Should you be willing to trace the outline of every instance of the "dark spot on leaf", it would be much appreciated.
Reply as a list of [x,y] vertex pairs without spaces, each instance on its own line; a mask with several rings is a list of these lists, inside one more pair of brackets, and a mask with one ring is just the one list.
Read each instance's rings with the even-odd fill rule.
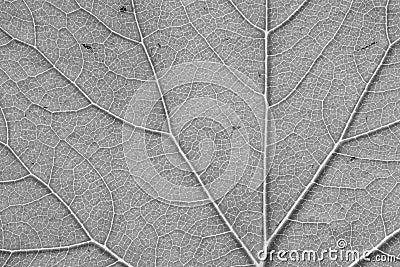
[[232,126],[232,129],[233,131],[241,129],[241,126],[239,125],[237,126]]
[[87,44],[82,44],[83,47],[87,49],[92,51],[93,50],[92,46],[91,46]]
[[350,159],[350,162],[352,162],[356,159],[355,158],[353,155]]
[[158,138],[162,136],[161,133],[149,131],[150,130],[144,130],[145,134],[151,136],[156,136],[154,137]]
[[378,43],[375,41],[363,47],[356,50],[357,51],[364,50]]
[[157,45],[160,49],[162,47],[160,43],[157,43]]
[[232,126],[231,128],[232,130],[229,136],[229,138],[231,138],[235,130],[237,130],[241,129],[241,126],[239,125],[237,126]]
[[127,11],[126,7],[124,6],[120,8],[119,11],[123,13]]

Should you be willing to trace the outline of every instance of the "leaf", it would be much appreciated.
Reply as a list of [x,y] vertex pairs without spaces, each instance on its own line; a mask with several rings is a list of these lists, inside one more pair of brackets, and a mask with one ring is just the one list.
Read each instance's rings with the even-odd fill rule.
[[[400,82],[400,5],[394,1],[314,1],[310,0],[282,1],[215,0],[207,1],[176,0],[166,1],[89,1],[18,0],[0,2],[0,266],[328,266],[392,266],[392,262],[367,261],[387,255],[399,257],[399,216]],[[321,251],[330,250],[370,252],[354,260],[293,260],[288,252]],[[278,258],[277,251],[287,252],[287,262]]]

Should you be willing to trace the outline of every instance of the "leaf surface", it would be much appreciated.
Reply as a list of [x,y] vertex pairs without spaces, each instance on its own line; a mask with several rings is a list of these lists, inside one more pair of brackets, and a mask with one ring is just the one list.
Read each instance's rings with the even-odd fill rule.
[[389,266],[393,263],[367,261],[364,256],[354,261],[341,260],[320,262],[265,260],[262,252],[298,250],[350,249],[371,252],[371,256],[399,255],[398,235],[400,227],[398,220],[400,119],[400,5],[394,0],[370,1],[330,1],[170,0],[166,1],[74,0],[17,0],[0,2],[0,202],[0,266],[344,266]]

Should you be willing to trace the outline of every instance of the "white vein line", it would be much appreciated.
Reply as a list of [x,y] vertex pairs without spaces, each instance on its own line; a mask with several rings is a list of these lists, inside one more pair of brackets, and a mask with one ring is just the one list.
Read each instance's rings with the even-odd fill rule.
[[[166,0],[161,0],[160,5],[158,7],[160,11],[157,17],[157,23],[155,24],[156,28],[156,29],[155,33],[157,30],[158,29],[160,29],[159,24],[160,26],[160,22],[162,15],[162,8],[164,4],[164,1]],[[141,36],[145,39],[147,38],[145,36]],[[148,36],[152,35],[152,33],[148,35]]]
[[96,245],[112,256],[125,264],[129,266],[132,266],[122,258],[118,256],[115,252],[106,246],[100,243],[91,236],[91,235],[79,218],[67,203],[54,191],[52,187],[43,182],[40,178],[30,171],[30,170],[26,165],[18,156],[15,152],[8,144],[4,144],[4,143],[0,141],[0,144],[6,147],[14,156],[20,163],[30,174],[33,177],[43,186],[47,188],[57,199],[69,212],[74,218],[74,219],[79,225],[86,236]]
[[307,194],[308,194],[318,178],[324,170],[330,160],[342,143],[342,141],[350,126],[365,96],[368,92],[368,89],[371,84],[376,76],[379,72],[381,68],[383,63],[392,47],[400,40],[400,37],[396,41],[389,45],[371,77],[368,83],[364,88],[362,93],[353,109],[353,110],[348,119],[339,139],[335,144],[329,153],[325,158],[323,162],[319,167],[317,171],[311,180],[306,187],[302,192],[285,216],[274,231],[269,239],[268,243],[268,247],[275,238],[283,229],[290,218],[294,213]]
[[117,261],[114,262],[106,266],[107,267],[113,267],[118,265],[116,264],[121,264],[121,262]]
[[369,252],[366,256],[363,252],[363,255],[360,256],[358,260],[356,260],[349,265],[347,266],[350,267],[354,267],[356,266],[367,257],[368,257],[374,252],[378,250],[384,245],[391,239],[395,237],[396,235],[400,233],[400,228],[399,228],[393,232],[389,235],[388,235],[379,242],[376,246],[369,250],[367,251]]
[[[231,234],[231,232],[229,231],[216,233],[216,234],[205,235],[199,234],[193,234],[191,233],[195,232],[198,227],[197,225],[193,225],[187,230],[180,230],[183,232],[188,235],[190,235],[193,237],[200,238],[198,239],[203,239],[215,237],[223,237]],[[171,232],[167,232],[159,235],[158,238],[168,238],[171,234]],[[210,219],[202,219],[196,222],[203,223],[205,223]]]
[[137,125],[111,112],[105,108],[102,107],[92,100],[76,83],[76,82],[65,76],[63,72],[51,62],[43,52],[35,46],[33,46],[19,39],[14,37],[6,31],[0,26],[0,30],[1,29],[5,32],[13,39],[23,44],[32,48],[42,56],[58,73],[75,87],[79,92],[83,94],[84,97],[89,101],[91,105],[106,113],[111,116],[120,121],[135,128],[141,129],[142,130],[160,134],[164,135],[168,135],[170,133],[162,131],[148,128],[143,126]]
[[[19,182],[31,177],[31,176],[32,175],[28,174],[24,176],[22,176],[22,177],[11,180],[4,180],[0,181],[0,184],[11,184],[17,182]],[[6,149],[5,146],[4,149]]]
[[[265,33],[266,31],[266,30],[261,28],[249,20],[239,8],[232,0],[228,0],[228,1],[233,7],[247,23],[256,29],[260,31]],[[268,17],[266,13],[266,18]],[[267,8],[266,11],[268,11]],[[266,25],[267,27],[267,22]]]
[[20,253],[39,252],[46,252],[58,250],[67,250],[81,247],[82,246],[89,245],[93,244],[94,245],[92,241],[84,241],[82,242],[81,242],[69,245],[52,247],[45,248],[47,247],[41,248],[33,248],[21,249],[13,250],[5,249],[1,248],[0,251],[4,251],[5,252],[14,254],[16,253]]
[[[88,164],[92,167],[95,172],[100,178],[102,182],[103,182],[110,194],[111,203],[112,209],[112,217],[110,225],[110,229],[108,231],[104,244],[107,244],[108,241],[112,231],[115,217],[115,206],[113,193],[108,184],[104,179],[97,169],[89,159],[85,158],[85,156],[83,155],[75,148],[65,139],[63,141],[67,144],[79,155],[85,160],[82,161],[87,161]],[[63,139],[58,136],[59,139],[61,140]]]
[[112,29],[104,22],[100,19],[94,14],[90,11],[81,6],[76,0],[73,1],[78,5],[80,9],[96,19],[98,21],[109,31],[114,34],[123,39],[134,43],[138,45],[140,42],[136,40],[132,39],[129,37],[121,34]]
[[22,0],[29,12],[32,19],[33,26],[34,36],[34,44],[36,47],[37,39],[37,35],[35,27],[36,28],[35,20],[31,10],[25,0]]
[[334,153],[337,155],[339,155],[345,157],[354,157],[355,159],[362,160],[372,161],[379,162],[400,162],[400,160],[394,159],[390,160],[392,159],[384,160],[386,159],[379,159],[363,157],[353,155],[345,153],[337,152]]
[[302,224],[310,224],[325,225],[332,224],[330,223],[335,222],[335,220],[331,220],[326,222],[322,221],[304,221],[291,219],[290,221],[295,223]]
[[[80,64],[80,68],[79,73],[78,72],[73,80],[70,81],[76,82],[81,76],[84,70],[85,65],[85,61],[83,48],[81,44],[80,46],[79,43],[75,36],[71,34],[73,40],[78,44],[80,55],[79,55],[82,59],[82,64]],[[106,40],[110,38],[111,34],[109,34],[106,39]],[[57,61],[55,61],[54,66],[56,65]],[[110,70],[108,66],[107,65],[107,69]],[[114,91],[112,95],[114,96]],[[89,101],[90,103],[90,100]],[[110,106],[111,108],[111,105]]]
[[278,57],[284,55],[290,51],[292,51],[295,46],[299,44],[303,41],[309,39],[310,39],[315,43],[319,44],[316,39],[310,36],[309,34],[311,30],[309,30],[307,34],[304,35],[291,45],[283,50],[279,52],[277,52],[273,54],[268,54],[267,52],[267,56],[272,58],[273,57]]
[[6,134],[5,138],[6,136],[6,142],[8,145],[9,140],[8,131],[8,124],[4,111],[3,113],[3,108],[0,107],[1,114],[3,118],[5,123],[5,128]]
[[390,0],[387,0],[385,7],[385,15],[386,13],[385,20],[385,25],[386,25],[385,29],[385,33],[387,41],[390,43],[390,39],[388,31],[388,24],[389,26],[388,17],[388,7],[390,3]]
[[[270,121],[269,116],[270,118],[270,111],[271,111],[268,99],[268,93],[269,95],[268,86],[268,44],[268,36],[265,36],[264,41],[264,47],[265,61],[264,68],[265,72],[264,91],[265,114],[264,127],[264,140],[263,163],[263,185],[262,202],[263,210],[262,208],[263,218],[263,248],[264,254],[268,249],[268,228],[269,230],[268,223],[268,207],[267,188],[268,184],[267,175],[268,175],[267,170],[268,158],[269,154],[268,137],[268,130]],[[266,11],[265,27],[267,30],[268,26],[268,0],[266,0],[265,3],[265,13]],[[261,261],[260,266],[262,266],[266,263],[262,262]]]
[[[48,194],[45,194],[32,200],[22,203],[13,204],[9,205],[4,208],[0,209],[0,213],[1,213],[11,208],[18,207],[22,207],[31,205],[37,203],[46,198],[52,195],[51,193],[46,193]],[[31,226],[29,223],[30,222],[23,221],[20,223]],[[20,222],[11,222],[8,224],[17,224]],[[37,231],[34,229],[33,229],[37,235],[38,235]],[[39,242],[41,243],[42,241],[40,240]],[[31,178],[30,176],[27,178]]]
[[10,259],[11,259],[12,255],[12,253],[10,253],[6,260],[2,266],[2,267],[6,266]]
[[[293,18],[308,2],[310,0],[304,0],[302,4],[298,6],[296,10],[295,10],[283,21],[271,29],[267,31],[268,35],[273,32],[280,28]],[[268,8],[267,11],[268,13]]]
[[[370,253],[377,251],[381,246],[387,243],[387,241],[388,241],[394,237],[399,233],[400,233],[400,228],[396,228],[398,229],[394,231],[389,235],[386,235],[376,246],[371,249],[369,254],[367,255],[364,254],[358,259],[349,265],[348,267],[352,267],[356,266],[360,262],[370,255]],[[385,58],[387,54],[391,47],[392,48],[400,39],[399,37],[397,40],[396,40],[392,43],[391,44],[388,50],[386,51],[385,56]],[[388,21],[388,10],[387,8],[390,1],[391,0],[388,0],[385,7],[386,9],[386,24]],[[386,33],[387,34],[387,27],[385,27]],[[389,44],[390,43],[390,39],[388,39]],[[389,38],[388,35],[387,36],[386,34],[387,38]],[[386,26],[388,25],[387,23]]]
[[272,108],[279,105],[283,102],[290,98],[297,90],[298,88],[304,81],[310,73],[310,71],[314,68],[316,63],[323,55],[325,51],[328,47],[335,39],[335,38],[339,32],[343,25],[343,24],[351,10],[352,5],[353,1],[352,1],[350,6],[346,13],[337,29],[330,40],[328,41],[321,51],[313,61],[305,73],[295,86],[293,90],[290,91],[287,95],[277,102],[271,105],[271,109]]
[[348,142],[363,137],[379,132],[381,130],[389,128],[396,125],[400,123],[400,119],[395,121],[394,121],[390,123],[383,125],[371,130],[346,138],[342,140],[342,143]]
[[[241,250],[239,249],[232,249],[234,250],[230,250],[217,257],[211,259],[207,261],[205,261],[202,263],[206,266],[211,266],[208,264],[211,264],[216,261],[223,259],[225,257],[226,257],[233,252],[236,251]],[[232,265],[229,267],[234,267],[239,266],[241,265]]]
[[224,222],[237,241],[242,247],[248,255],[252,262],[257,266],[258,262],[244,242],[242,240],[236,231],[233,227],[229,222],[215,201],[211,194],[203,182],[195,169],[182,150],[178,142],[172,132],[168,110],[165,102],[164,97],[154,65],[152,63],[148,50],[146,46],[143,42],[143,37],[142,33],[136,14],[135,5],[133,0],[131,0],[131,4],[133,9],[133,14],[140,37],[147,59],[152,69],[154,76],[165,114],[167,125],[171,140],[173,141],[179,152],[197,179],[212,205]]
[[[47,112],[54,114],[62,114],[64,115],[70,113],[79,113],[91,108],[93,108],[92,104],[89,101],[88,105],[84,106],[83,107],[72,110],[68,109],[60,110],[51,111],[53,110],[46,109]],[[39,107],[40,108],[45,109],[42,105],[34,103],[30,104],[33,105],[35,105]],[[21,93],[23,93],[22,91]]]
[[[9,39],[6,43],[0,45],[1,48],[8,46],[13,40],[14,39],[10,37],[10,41]],[[4,74],[10,79],[7,73]],[[1,28],[0,31],[3,31]],[[6,32],[5,34],[7,34]]]

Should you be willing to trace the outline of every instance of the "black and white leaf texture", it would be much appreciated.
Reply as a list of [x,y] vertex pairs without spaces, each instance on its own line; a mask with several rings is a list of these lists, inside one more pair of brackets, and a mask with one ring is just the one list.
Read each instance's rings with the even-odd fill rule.
[[138,0],[0,0],[0,266],[96,266],[100,267],[195,266],[400,266],[395,263],[369,262],[362,258],[356,261],[264,261],[259,251],[298,250],[320,250],[337,247],[338,240],[345,241],[348,249],[400,256],[400,1],[393,0]]

